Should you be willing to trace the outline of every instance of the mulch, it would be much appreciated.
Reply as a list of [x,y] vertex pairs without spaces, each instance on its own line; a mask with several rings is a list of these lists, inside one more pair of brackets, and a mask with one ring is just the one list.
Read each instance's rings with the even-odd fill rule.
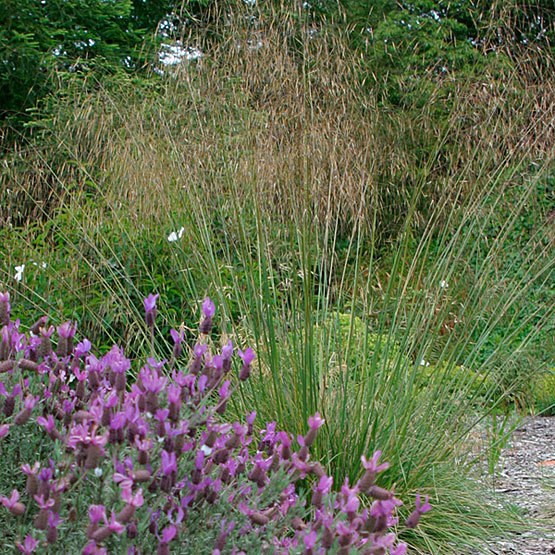
[[[555,417],[538,417],[525,420],[514,432],[511,439],[502,451],[493,485],[493,499],[505,503],[510,503],[520,508],[530,520],[530,530],[525,533],[515,533],[503,538],[492,538],[487,544],[485,551],[474,555],[492,554],[499,555],[538,555],[555,554]],[[483,478],[491,486],[492,476]]]

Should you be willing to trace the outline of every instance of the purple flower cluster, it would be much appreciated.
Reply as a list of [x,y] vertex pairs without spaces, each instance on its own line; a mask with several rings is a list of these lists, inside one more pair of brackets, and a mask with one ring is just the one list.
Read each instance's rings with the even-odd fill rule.
[[[184,334],[171,330],[174,346],[170,369],[166,369],[167,362],[149,358],[134,380],[130,380],[131,363],[117,346],[101,357],[95,356],[87,339],[74,346],[75,325],[68,322],[58,327],[57,349],[52,346],[53,329],[44,317],[26,334],[21,332],[19,321],[10,321],[9,294],[0,294],[0,379],[1,412],[0,423],[0,448],[7,449],[19,437],[38,438],[41,445],[49,443],[49,460],[28,461],[21,466],[23,485],[0,497],[7,513],[2,519],[15,518],[29,533],[14,543],[22,553],[32,553],[49,545],[65,553],[67,542],[82,537],[82,554],[187,552],[230,553],[262,552],[315,554],[329,552],[403,555],[407,548],[390,528],[398,523],[394,510],[401,503],[392,492],[376,485],[375,478],[388,464],[378,464],[379,451],[368,461],[363,456],[364,475],[351,487],[347,479],[338,491],[332,491],[333,482],[319,462],[310,460],[310,449],[324,420],[318,413],[308,419],[308,432],[296,439],[269,422],[256,439],[253,412],[242,423],[225,420],[227,402],[240,383],[249,377],[255,357],[252,349],[237,350],[240,360],[238,376],[232,372],[234,347],[230,341],[213,355],[206,344],[195,345],[189,365],[182,361]],[[203,303],[202,335],[209,335],[216,307],[208,298]],[[151,294],[145,301],[146,324],[154,330],[157,296]],[[406,525],[413,528],[430,506],[418,499],[416,508]],[[308,496],[300,496],[294,485],[300,480],[312,485]]]

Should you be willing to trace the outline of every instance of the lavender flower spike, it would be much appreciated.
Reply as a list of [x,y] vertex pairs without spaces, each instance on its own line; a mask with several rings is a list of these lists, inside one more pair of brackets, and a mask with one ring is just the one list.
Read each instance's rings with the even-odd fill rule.
[[246,381],[250,375],[250,368],[251,364],[255,357],[254,351],[249,347],[244,352],[238,349],[238,353],[240,357],[243,361],[243,366],[240,372],[239,379],[242,381]]
[[324,424],[325,420],[321,418],[318,412],[313,416],[309,416],[308,420],[309,428],[310,428],[308,432],[304,438],[304,444],[307,448],[312,446],[317,434],[317,430]]
[[34,538],[29,534],[24,540],[23,544],[17,544],[18,549],[20,549],[24,555],[29,555],[33,553],[38,545],[39,545],[39,541]]
[[425,501],[421,506],[420,501],[420,493],[417,493],[416,497],[415,510],[411,514],[407,520],[405,524],[408,528],[414,528],[418,525],[421,515],[431,510],[432,508],[428,501],[428,494],[425,498]]
[[174,539],[177,534],[177,529],[175,525],[170,525],[164,529],[162,533],[162,537],[158,546],[157,555],[169,555],[170,551],[169,550],[169,543]]
[[212,319],[215,313],[215,304],[211,301],[209,297],[206,297],[202,305],[202,310],[204,317],[204,319],[200,327],[200,333],[205,334],[209,334],[212,328],[213,323]]
[[389,463],[384,463],[380,465],[377,464],[382,452],[379,450],[374,453],[372,458],[368,461],[364,455],[361,458],[363,466],[366,470],[364,474],[357,484],[360,492],[366,493],[374,483],[377,474],[380,472],[389,468]]
[[73,344],[73,339],[75,335],[76,329],[76,325],[73,325],[71,321],[69,321],[61,324],[57,329],[59,337],[57,352],[58,357],[64,357],[72,353],[74,349]]
[[181,329],[179,332],[171,328],[170,334],[174,342],[173,355],[176,359],[180,357],[182,353],[182,343],[184,339],[184,329]]
[[14,489],[11,494],[10,498],[0,496],[0,501],[12,514],[16,516],[20,516],[24,514],[25,510],[25,505],[19,501],[20,496],[18,490]]
[[0,292],[0,326],[6,325],[9,323],[10,305],[9,301],[10,297],[9,292],[3,292],[5,293]]
[[151,292],[145,300],[144,298],[145,318],[146,322],[149,327],[153,328],[155,319],[157,312],[156,302],[160,294],[153,295]]

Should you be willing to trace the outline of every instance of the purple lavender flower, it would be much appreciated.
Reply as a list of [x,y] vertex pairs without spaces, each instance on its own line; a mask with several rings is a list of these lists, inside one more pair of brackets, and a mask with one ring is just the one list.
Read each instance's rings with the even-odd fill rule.
[[0,326],[7,325],[9,322],[10,308],[10,304],[9,302],[10,296],[9,292],[0,293]]
[[163,529],[162,538],[159,539],[160,543],[159,543],[157,551],[157,555],[169,555],[170,551],[169,550],[169,543],[176,537],[177,533],[177,528],[175,525],[171,525]]
[[312,551],[316,545],[317,536],[317,532],[314,530],[310,530],[310,531],[306,533],[303,537],[303,541],[305,546],[307,550],[311,550]]
[[54,328],[55,327],[51,326],[48,328],[41,327],[39,330],[41,341],[38,348],[38,353],[37,353],[39,357],[46,357],[50,355],[52,351],[51,337],[54,332]]
[[163,474],[168,475],[173,472],[177,472],[177,464],[176,457],[175,453],[169,453],[163,450],[162,452],[161,459],[162,466],[161,467]]
[[90,543],[86,545],[83,549],[83,555],[108,555],[108,552],[106,548],[102,548],[97,546],[97,544],[93,541],[90,542]]
[[390,555],[406,555],[407,551],[407,544],[403,543],[399,543],[396,548],[390,551]]
[[22,472],[27,476],[26,485],[26,493],[29,495],[33,495],[37,493],[38,485],[37,471],[40,469],[40,464],[37,460],[32,467],[27,463],[23,464],[21,467]]
[[190,373],[197,375],[201,368],[202,364],[202,360],[206,353],[207,349],[207,345],[203,344],[196,344],[193,351],[195,358],[191,367]]
[[222,347],[223,367],[223,371],[226,373],[231,370],[231,358],[233,354],[234,348],[231,340],[229,340],[227,344]]
[[179,385],[171,384],[168,388],[167,392],[168,397],[169,411],[169,419],[174,423],[178,421],[182,402],[182,389]]
[[213,553],[221,553],[225,547],[226,541],[227,541],[227,537],[236,524],[233,520],[226,528],[226,519],[224,518],[220,525],[221,532],[216,541],[213,548]]
[[89,340],[85,338],[82,342],[78,343],[76,347],[75,348],[74,354],[76,358],[80,358],[89,352],[92,346]]
[[147,324],[150,328],[154,328],[154,323],[157,312],[156,302],[160,294],[153,295],[151,292],[144,300],[145,316],[145,320]]
[[179,358],[182,353],[182,343],[184,339],[184,329],[181,329],[179,333],[175,329],[171,329],[170,334],[174,342],[173,355],[175,359]]
[[411,514],[407,520],[405,524],[408,528],[414,528],[418,525],[421,515],[424,514],[432,509],[431,505],[428,502],[428,495],[425,496],[425,500],[423,504],[420,503],[420,493],[417,493],[416,497],[415,510]]
[[175,483],[176,478],[177,474],[177,463],[176,454],[173,452],[169,453],[162,449],[161,462],[161,470],[163,474],[160,486],[163,491],[169,492]]
[[92,534],[92,538],[97,544],[102,542],[105,540],[114,532],[119,535],[125,530],[125,526],[118,522],[117,522],[115,513],[112,509],[110,521],[109,522],[105,516],[104,518],[105,526],[99,529]]
[[176,526],[172,525],[171,525],[163,529],[161,543],[165,543],[167,544],[170,542],[175,538],[177,534],[177,530]]
[[145,389],[149,392],[158,393],[166,386],[168,382],[168,378],[163,377],[159,375],[156,369],[152,369],[144,366],[140,373],[141,380],[143,384]]
[[106,513],[104,505],[90,505],[88,511],[88,515],[91,522],[90,523],[87,529],[86,536],[89,539],[91,539],[93,535],[98,529],[98,523],[102,520],[106,521]]
[[56,429],[55,425],[55,421],[52,415],[48,414],[46,418],[41,416],[37,416],[37,423],[43,427],[44,427],[51,439],[61,439],[61,435]]
[[215,312],[215,304],[211,301],[209,297],[206,297],[202,305],[202,311],[205,317],[207,318],[211,318],[214,316]]
[[238,352],[240,357],[243,361],[244,365],[250,365],[256,356],[253,350],[249,347],[244,352],[239,349]]
[[46,536],[48,544],[54,544],[57,539],[57,528],[61,521],[58,512],[54,513],[50,511],[48,517],[48,524]]
[[321,418],[318,412],[313,416],[309,416],[308,420],[309,428],[309,432],[305,435],[304,440],[304,444],[307,448],[311,447],[315,439],[317,434],[317,430],[324,424],[325,420]]
[[200,358],[203,356],[207,349],[207,345],[196,344],[193,350],[194,353],[196,358]]
[[389,468],[389,463],[384,463],[380,465],[377,464],[382,452],[379,450],[374,453],[373,457],[368,461],[364,455],[361,458],[363,466],[366,469],[364,474],[357,484],[358,488],[361,493],[367,493],[370,488],[374,483],[377,474]]
[[133,479],[126,474],[126,470],[124,466],[117,460],[116,467],[116,471],[113,475],[113,481],[116,482],[123,491],[127,490],[131,490],[133,485]]
[[40,530],[45,530],[48,525],[48,517],[50,513],[50,509],[54,506],[55,500],[52,498],[45,499],[45,495],[35,495],[33,496],[39,507],[39,513],[35,516],[34,527]]
[[38,505],[41,510],[46,510],[51,508],[54,504],[54,500],[50,498],[49,499],[45,499],[43,495],[35,495],[33,496]]
[[72,321],[69,321],[62,323],[57,329],[59,336],[67,339],[68,338],[73,338],[75,335],[76,329],[76,325],[71,322]]
[[202,310],[204,318],[200,326],[200,333],[205,334],[209,334],[211,330],[213,325],[213,321],[212,319],[215,313],[215,306],[208,296],[206,297],[202,305]]
[[375,520],[373,531],[375,533],[381,533],[389,527],[397,524],[398,519],[393,517],[393,512],[396,506],[401,505],[403,503],[394,497],[386,500],[378,500],[373,503],[370,510],[370,514]]
[[272,462],[272,457],[265,459],[261,453],[257,453],[254,460],[255,464],[254,469],[249,472],[248,477],[250,480],[257,484],[260,488],[265,486],[268,480],[268,478],[266,474],[269,469]]
[[125,413],[121,412],[117,412],[111,415],[110,422],[109,441],[113,443],[113,442],[122,443],[124,440],[124,431],[123,429],[127,421]]
[[324,475],[320,479],[318,483],[313,486],[314,491],[312,497],[311,502],[315,507],[319,507],[322,505],[323,497],[329,493],[333,482],[333,477],[329,477]]
[[14,423],[17,425],[24,425],[28,420],[32,412],[32,410],[36,405],[39,400],[38,396],[27,395],[24,402],[24,408],[15,416]]
[[178,385],[172,384],[168,387],[167,391],[168,399],[168,403],[173,404],[181,404],[181,389]]
[[230,397],[231,393],[230,388],[231,384],[230,380],[226,380],[218,390],[219,396],[223,399],[227,399]]
[[17,516],[21,516],[25,511],[25,505],[19,501],[20,495],[17,489],[14,489],[11,494],[10,498],[0,496],[0,501],[13,515]]
[[76,325],[72,324],[73,323],[69,321],[61,324],[57,329],[59,337],[58,345],[57,350],[57,355],[60,357],[64,357],[73,352],[73,340],[76,330]]
[[38,336],[40,332],[39,330],[44,327],[45,327],[48,320],[48,316],[42,316],[30,326],[30,332],[32,336]]
[[243,362],[242,368],[240,372],[239,379],[242,381],[246,381],[250,375],[251,368],[251,364],[255,357],[256,356],[253,350],[249,346],[244,352],[238,349],[238,353]]
[[121,496],[124,501],[127,505],[117,514],[116,519],[119,523],[126,524],[130,521],[133,516],[135,509],[142,506],[144,503],[144,498],[142,493],[142,489],[140,489],[133,495],[130,487],[122,490]]
[[39,544],[39,541],[34,538],[30,535],[27,535],[23,543],[23,544],[18,543],[16,544],[18,548],[25,555],[31,555]]

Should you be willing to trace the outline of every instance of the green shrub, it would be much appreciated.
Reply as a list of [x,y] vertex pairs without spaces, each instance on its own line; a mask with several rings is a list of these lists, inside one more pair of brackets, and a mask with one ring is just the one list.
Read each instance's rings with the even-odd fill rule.
[[534,378],[532,382],[532,389],[531,394],[535,409],[539,412],[546,416],[555,416],[555,368],[551,367]]

